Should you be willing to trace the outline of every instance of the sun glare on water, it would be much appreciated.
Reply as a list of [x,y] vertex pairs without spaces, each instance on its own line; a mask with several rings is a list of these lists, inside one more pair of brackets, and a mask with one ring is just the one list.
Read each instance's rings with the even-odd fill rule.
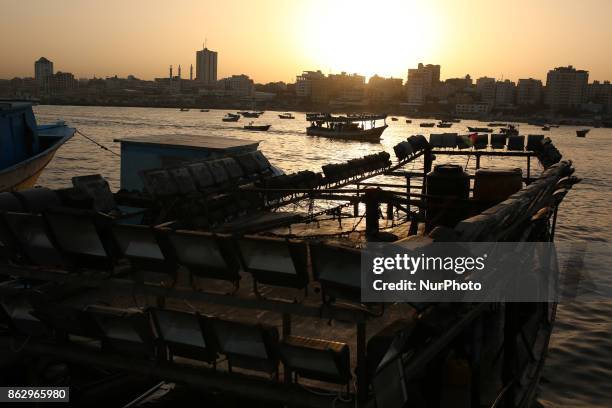
[[375,74],[386,76],[405,77],[407,68],[434,54],[439,34],[440,27],[435,27],[430,7],[425,2],[405,0],[352,1],[336,0],[312,1],[306,11],[304,9],[303,46],[313,64],[324,71],[358,73],[369,77]]

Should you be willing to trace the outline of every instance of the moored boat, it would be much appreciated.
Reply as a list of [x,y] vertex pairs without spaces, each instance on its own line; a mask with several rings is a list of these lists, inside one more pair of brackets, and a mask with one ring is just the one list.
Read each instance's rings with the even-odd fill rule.
[[200,112],[209,112],[209,109],[200,109]]
[[468,126],[468,130],[471,132],[478,133],[489,133],[493,132],[493,130],[487,127],[472,127]]
[[[386,123],[386,115],[369,115],[365,114],[341,116],[333,116],[329,114],[308,114],[306,119],[312,123],[307,129],[307,135],[352,140],[374,141],[378,143],[383,132],[388,126]],[[377,122],[383,120],[383,126],[377,125]]]
[[236,122],[240,119],[240,115],[238,114],[227,113],[222,119],[223,122]]
[[259,112],[254,112],[244,111],[246,112],[242,112],[242,116],[246,117],[247,118],[257,118],[263,113]]
[[438,129],[439,128],[448,128],[452,127],[452,123],[450,122],[449,122],[442,121],[437,124]]
[[410,119],[406,119],[406,121],[404,121],[408,124],[411,124],[412,122],[412,120]]
[[285,113],[280,114],[277,116],[281,119],[295,119],[295,116],[289,112],[287,112]]
[[187,108],[180,108],[181,113],[182,112],[186,112],[190,110]]
[[394,117],[392,117],[391,120],[394,121],[398,121],[398,118]]
[[74,135],[76,129],[67,126],[62,122],[45,125],[37,125],[35,116],[32,110],[32,102],[0,101],[0,145],[2,149],[0,153],[0,191],[13,191],[33,187],[40,175],[53,158],[58,149]]
[[435,123],[431,122],[422,122],[424,123],[420,123],[420,127],[422,127],[431,128],[435,126]]
[[259,131],[267,131],[269,130],[271,126],[270,124],[262,125],[256,125],[252,122],[251,121],[248,125],[244,125],[244,127],[242,127],[246,130]]
[[576,130],[576,133],[577,137],[586,137],[587,133],[591,130],[589,129],[579,129],[581,130]]

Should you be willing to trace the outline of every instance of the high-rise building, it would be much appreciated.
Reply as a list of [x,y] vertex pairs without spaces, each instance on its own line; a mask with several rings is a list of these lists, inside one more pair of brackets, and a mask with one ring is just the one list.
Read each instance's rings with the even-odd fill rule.
[[373,101],[380,102],[389,101],[395,99],[400,99],[403,93],[403,80],[400,78],[386,78],[375,75],[370,77],[367,86],[367,96]]
[[492,106],[495,102],[495,98],[496,82],[495,78],[483,77],[479,77],[476,82],[476,91],[480,96],[482,102],[488,103]]
[[35,78],[38,83],[42,86],[47,85],[49,81],[49,79],[53,74],[53,62],[44,57],[42,57],[36,61],[34,65],[35,71]]
[[515,99],[515,92],[516,88],[515,83],[509,80],[505,80],[503,81],[497,81],[495,85],[495,106],[509,106],[514,105]]
[[324,82],[326,78],[324,74],[319,70],[317,71],[305,71],[301,74],[296,77],[296,95],[301,98],[311,98],[313,93],[313,89],[318,89],[317,84]]
[[233,75],[230,77],[219,80],[218,87],[226,92],[224,94],[239,97],[252,96],[254,92],[254,81],[246,75],[242,74],[243,75]]
[[217,52],[208,49],[205,47],[201,50],[196,52],[196,79],[202,83],[206,85],[212,85],[216,84],[217,78]]
[[415,105],[422,105],[425,101],[432,91],[432,87],[440,82],[440,65],[425,64],[419,63],[417,69],[408,69],[407,86],[407,91],[408,103]]
[[517,87],[517,104],[521,106],[532,105],[539,105],[542,101],[542,92],[543,86],[541,81],[536,79],[529,78],[527,79],[519,79]]
[[587,96],[588,76],[588,71],[582,70],[577,70],[571,66],[565,67],[558,67],[548,72],[546,86],[546,104],[553,110],[573,108],[579,107],[582,103],[586,101]]
[[609,80],[602,83],[598,81],[594,81],[593,83],[588,86],[588,101],[593,103],[600,104],[608,113],[612,113],[612,85]]

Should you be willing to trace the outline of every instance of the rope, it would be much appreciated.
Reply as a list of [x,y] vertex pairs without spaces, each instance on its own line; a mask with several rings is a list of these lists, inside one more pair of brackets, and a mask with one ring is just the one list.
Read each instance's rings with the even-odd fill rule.
[[84,134],[84,133],[77,129],[76,132],[77,133],[96,145],[102,149],[107,151],[119,157],[121,156],[120,154],[112,150],[98,142],[92,138]]

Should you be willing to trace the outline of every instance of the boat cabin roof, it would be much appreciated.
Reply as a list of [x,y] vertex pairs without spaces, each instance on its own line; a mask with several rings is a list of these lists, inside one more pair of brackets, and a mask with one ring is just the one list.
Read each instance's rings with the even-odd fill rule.
[[164,147],[189,148],[199,150],[216,150],[221,151],[229,149],[242,148],[250,148],[255,149],[259,145],[259,141],[254,141],[242,139],[212,136],[185,134],[164,134],[162,135],[152,135],[114,139],[115,142],[144,145],[150,145]]
[[0,111],[20,109],[32,107],[34,104],[34,102],[30,101],[11,100],[1,99],[0,100]]
[[327,114],[322,114],[318,115],[309,115],[307,120],[314,121],[334,122],[339,123],[349,123],[356,122],[381,120],[386,119],[387,115],[385,114],[376,115],[370,114],[363,114],[340,116],[334,116]]

